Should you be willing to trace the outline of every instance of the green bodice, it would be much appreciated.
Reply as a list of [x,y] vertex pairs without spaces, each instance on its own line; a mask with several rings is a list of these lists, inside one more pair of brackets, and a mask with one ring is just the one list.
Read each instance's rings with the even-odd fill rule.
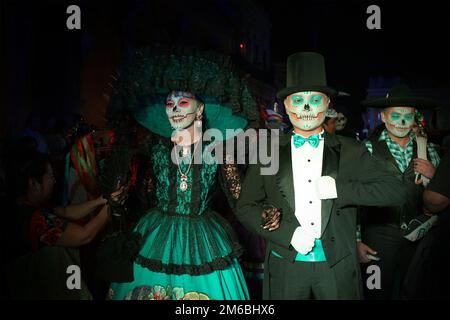
[[[211,202],[216,186],[220,180],[219,165],[213,158],[212,152],[213,144],[204,144],[202,149],[198,146],[192,166],[188,171],[190,161],[183,162],[180,158],[181,173],[187,173],[187,180],[188,188],[184,191],[180,189],[181,175],[175,156],[173,162],[171,154],[174,145],[169,142],[162,140],[151,147],[151,156],[153,172],[153,186],[152,191],[156,198],[156,207],[152,208],[140,220],[134,230],[143,235],[143,244],[135,263],[153,271],[179,275],[184,274],[199,275],[226,268],[233,263],[235,257],[240,255],[241,249],[233,230],[227,221],[219,214],[210,209]],[[229,178],[226,185],[232,187],[237,181]]]
[[[157,203],[157,208],[163,212],[185,215],[202,215],[209,208],[211,196],[216,186],[218,164],[215,162],[204,161],[200,164],[193,163],[187,174],[187,182],[188,186],[187,190],[182,191],[180,187],[181,179],[181,174],[177,164],[172,162],[171,156],[171,152],[173,145],[168,145],[161,142],[152,147],[153,170],[155,177],[155,192]],[[183,162],[183,158],[179,158],[181,171],[184,173],[188,170],[190,157]]]

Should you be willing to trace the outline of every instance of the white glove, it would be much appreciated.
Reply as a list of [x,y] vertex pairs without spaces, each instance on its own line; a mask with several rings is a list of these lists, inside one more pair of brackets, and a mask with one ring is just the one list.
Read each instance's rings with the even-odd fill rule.
[[337,197],[337,193],[335,179],[329,176],[322,176],[316,180],[316,190],[318,198],[322,200],[327,199],[336,199]]
[[292,247],[293,246],[296,251],[304,255],[308,254],[311,251],[315,244],[315,237],[309,233],[306,229],[300,226],[295,229],[291,242]]

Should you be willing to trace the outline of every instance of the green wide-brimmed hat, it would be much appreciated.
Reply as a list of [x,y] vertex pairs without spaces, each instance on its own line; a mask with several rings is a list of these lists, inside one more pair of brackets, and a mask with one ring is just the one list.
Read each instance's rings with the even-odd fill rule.
[[385,97],[376,98],[372,99],[368,99],[361,102],[362,105],[368,107],[381,108],[398,107],[396,106],[412,107],[422,109],[430,109],[434,108],[438,106],[438,102],[432,99],[414,96],[410,88],[405,84],[397,84],[391,87]]
[[126,65],[119,79],[107,111],[109,122],[120,121],[117,117],[124,110],[130,112],[139,123],[150,131],[162,136],[170,137],[173,131],[165,111],[165,103],[167,95],[172,91],[179,91],[190,92],[200,99],[205,105],[204,111],[207,127],[221,130],[225,139],[230,138],[226,133],[226,129],[244,129],[249,121],[255,121],[258,117],[258,109],[246,83],[238,74],[233,65],[230,58],[213,52],[202,52],[193,48],[179,47],[149,47],[137,51]]
[[286,87],[278,92],[277,97],[282,100],[283,100],[292,93],[306,91],[316,91],[324,93],[329,96],[334,96],[337,94],[337,90],[328,86],[326,79],[326,74],[324,57],[321,54],[313,52],[299,52],[289,56],[287,60],[287,76]]
[[[204,114],[207,121],[207,128],[212,128],[220,130],[222,133],[223,140],[227,140],[239,132],[237,131],[233,132],[232,130],[236,130],[243,129],[247,126],[248,120],[244,117],[238,114],[233,114],[231,108],[222,105],[218,103],[205,102]],[[147,104],[145,107],[136,109],[133,114],[136,120],[143,126],[149,130],[159,135],[170,138],[174,130],[171,126],[165,111],[164,104],[156,103],[158,104]],[[227,129],[233,129],[228,132]]]

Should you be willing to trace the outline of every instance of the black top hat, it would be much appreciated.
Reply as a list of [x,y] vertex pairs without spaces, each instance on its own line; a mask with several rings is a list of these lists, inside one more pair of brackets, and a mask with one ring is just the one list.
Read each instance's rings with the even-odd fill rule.
[[438,102],[432,99],[424,98],[413,96],[410,88],[405,84],[397,84],[392,87],[384,98],[378,98],[365,100],[361,102],[365,107],[385,108],[399,106],[404,106],[425,109],[430,109],[436,107],[438,104]]
[[289,95],[296,92],[309,91],[316,91],[324,93],[329,96],[333,96],[337,94],[337,90],[327,86],[324,57],[320,54],[313,52],[299,52],[289,56],[287,60],[287,78],[286,87],[277,93],[277,97],[282,100],[283,100]]

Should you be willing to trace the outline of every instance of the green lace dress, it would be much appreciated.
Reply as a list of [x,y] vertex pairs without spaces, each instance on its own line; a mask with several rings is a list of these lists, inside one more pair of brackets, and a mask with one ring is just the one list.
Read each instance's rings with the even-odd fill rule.
[[[167,300],[216,299],[220,300],[239,299],[248,299],[248,291],[241,268],[237,259],[240,249],[233,231],[225,219],[210,209],[212,195],[217,184],[219,174],[223,175],[223,185],[232,187],[234,180],[216,163],[193,164],[188,174],[188,188],[185,192],[180,189],[180,175],[177,165],[171,161],[171,146],[160,141],[151,149],[157,205],[141,218],[134,230],[143,235],[143,245],[134,264],[134,281],[127,283],[112,283],[110,290],[110,299]],[[182,172],[187,172],[188,163],[180,163]]]

